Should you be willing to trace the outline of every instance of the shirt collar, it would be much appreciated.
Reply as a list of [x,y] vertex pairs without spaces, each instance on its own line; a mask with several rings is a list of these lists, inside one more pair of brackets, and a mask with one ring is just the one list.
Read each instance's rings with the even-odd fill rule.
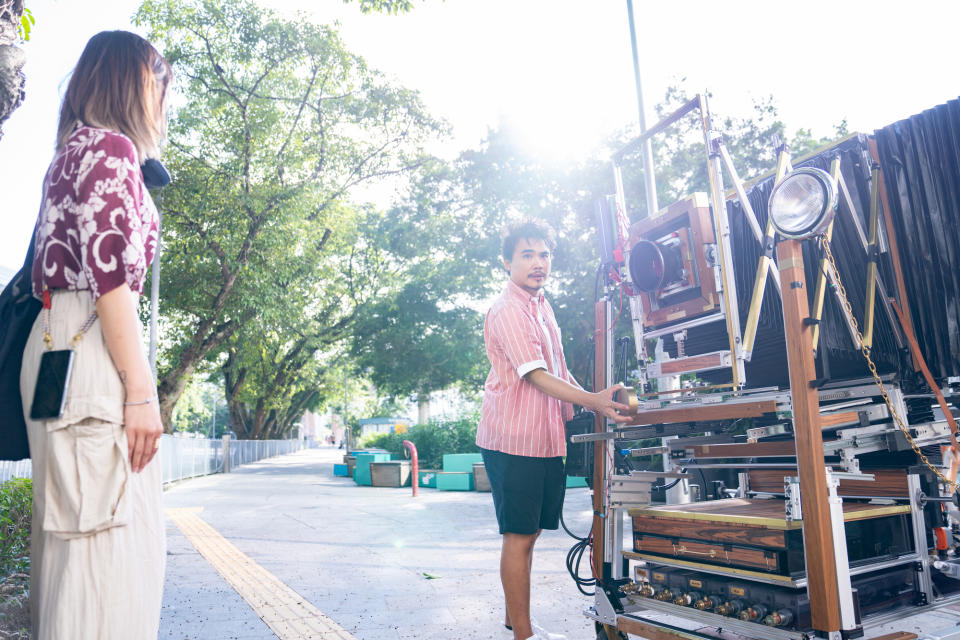
[[545,300],[542,289],[541,289],[536,296],[531,296],[528,292],[511,280],[508,280],[504,293],[506,296],[515,298],[526,304],[534,303],[538,304]]

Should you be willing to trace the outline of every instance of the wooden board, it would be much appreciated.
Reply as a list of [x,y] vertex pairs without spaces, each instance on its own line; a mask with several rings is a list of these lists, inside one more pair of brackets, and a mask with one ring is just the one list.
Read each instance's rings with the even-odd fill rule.
[[776,400],[766,400],[764,401],[744,402],[684,407],[684,406],[639,411],[635,418],[622,426],[638,426],[688,422],[721,420],[750,417],[759,417],[767,413],[776,413]]
[[651,536],[634,535],[634,552],[647,553],[672,557],[688,560],[694,560],[766,571],[786,573],[780,565],[778,554],[766,550],[713,543],[671,539]]
[[820,418],[821,428],[828,428],[842,425],[859,423],[859,414],[856,412],[842,412],[840,413],[836,413],[824,415],[822,413]]
[[708,444],[691,446],[685,448],[695,458],[731,458],[754,457],[792,457],[796,455],[796,447],[793,440],[748,443]]
[[784,239],[775,247],[782,286],[781,293],[792,404],[802,508],[806,525],[804,529],[804,544],[812,625],[819,632],[834,632],[840,629],[840,595],[838,590],[836,562],[826,479],[818,393],[808,383],[816,378],[811,326],[805,325],[804,320],[810,316],[801,241]]
[[[630,517],[656,517],[668,520],[690,520],[698,522],[730,523],[759,526],[779,530],[791,530],[803,528],[801,521],[786,521],[783,501],[774,499],[769,500],[733,498],[680,505],[654,506],[629,509]],[[843,503],[844,521],[877,518],[910,512],[910,505],[877,505],[861,503]]]
[[721,368],[729,365],[724,363],[724,355],[720,353],[712,353],[710,354],[699,355],[676,359],[668,360],[660,364],[660,372],[662,376],[671,375],[676,375],[688,372]]
[[[844,479],[839,482],[838,492],[839,496],[894,497],[905,498],[909,496],[906,469],[879,469],[863,471],[875,476],[875,481],[857,481]],[[795,470],[763,469],[753,469],[748,472],[750,490],[780,494],[784,492],[784,477],[797,474]]]
[[787,545],[785,531],[755,525],[741,524],[733,528],[725,523],[713,524],[700,521],[641,516],[634,516],[633,521],[633,530],[656,535],[701,539],[719,543],[751,545],[785,549]]

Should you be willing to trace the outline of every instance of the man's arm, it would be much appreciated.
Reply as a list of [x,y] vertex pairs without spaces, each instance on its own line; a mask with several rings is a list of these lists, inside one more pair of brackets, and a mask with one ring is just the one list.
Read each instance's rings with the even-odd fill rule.
[[624,386],[619,383],[596,393],[590,393],[566,380],[558,377],[541,368],[537,368],[525,374],[524,378],[542,392],[552,397],[597,411],[616,422],[623,423],[631,419],[630,415],[622,415],[617,411],[628,412],[630,407],[613,401],[613,395]]

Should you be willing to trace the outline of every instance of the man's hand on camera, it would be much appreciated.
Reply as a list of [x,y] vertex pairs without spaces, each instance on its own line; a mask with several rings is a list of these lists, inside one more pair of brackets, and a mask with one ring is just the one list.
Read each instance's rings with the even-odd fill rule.
[[624,423],[629,421],[633,418],[629,413],[630,407],[626,405],[616,402],[614,398],[617,392],[625,387],[621,384],[615,384],[599,392],[591,394],[597,399],[596,404],[591,408],[617,423]]

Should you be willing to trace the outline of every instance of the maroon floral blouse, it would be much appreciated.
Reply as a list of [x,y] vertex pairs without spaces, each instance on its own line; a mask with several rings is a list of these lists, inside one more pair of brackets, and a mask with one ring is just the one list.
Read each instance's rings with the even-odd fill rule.
[[94,300],[124,283],[137,293],[141,293],[147,269],[154,256],[158,240],[158,212],[143,182],[135,147],[126,136],[110,130],[80,126],[71,135],[48,169],[44,182],[43,197],[37,225],[35,255],[32,272],[33,294],[40,299],[44,284],[50,289],[90,290]]

